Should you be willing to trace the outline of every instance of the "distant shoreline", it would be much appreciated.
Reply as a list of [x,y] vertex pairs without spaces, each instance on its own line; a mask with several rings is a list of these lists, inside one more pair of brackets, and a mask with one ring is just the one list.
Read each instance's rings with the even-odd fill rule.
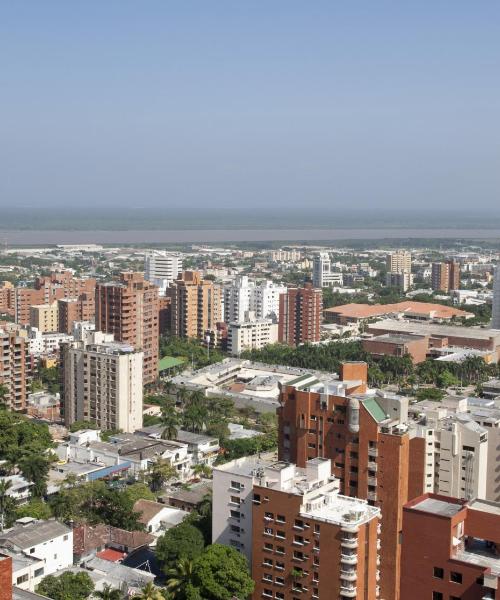
[[389,228],[352,228],[324,229],[317,228],[291,229],[193,229],[163,230],[98,230],[94,231],[74,230],[0,230],[0,243],[18,246],[24,244],[32,246],[38,244],[54,245],[59,244],[138,244],[213,243],[264,242],[321,242],[351,240],[416,239],[455,239],[500,240],[500,229],[470,228]]

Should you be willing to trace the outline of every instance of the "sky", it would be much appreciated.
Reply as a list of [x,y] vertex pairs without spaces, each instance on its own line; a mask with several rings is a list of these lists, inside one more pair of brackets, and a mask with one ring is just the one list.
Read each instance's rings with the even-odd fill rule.
[[227,210],[334,210],[441,209],[500,212],[500,3],[492,1],[336,1],[254,0],[143,0],[26,0],[0,3],[0,207],[125,207],[134,209]]

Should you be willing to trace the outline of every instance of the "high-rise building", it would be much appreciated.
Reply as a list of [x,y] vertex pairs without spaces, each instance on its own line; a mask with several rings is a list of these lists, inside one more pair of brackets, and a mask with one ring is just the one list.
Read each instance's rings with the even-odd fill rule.
[[406,600],[430,600],[491,599],[498,598],[500,587],[500,557],[498,551],[500,547],[500,504],[481,500],[466,501],[439,495],[426,494],[412,500],[404,507],[403,514],[401,577],[401,599]]
[[311,283],[306,283],[303,288],[289,288],[286,293],[280,295],[280,301],[278,337],[279,342],[294,346],[304,343],[312,343],[320,341],[320,329],[322,317],[322,290],[313,287]]
[[460,288],[460,263],[452,260],[444,262],[438,262],[432,263],[431,281],[432,289],[435,291],[449,292]]
[[30,307],[30,326],[38,329],[41,333],[56,332],[58,331],[58,302],[56,301],[49,304],[34,305]]
[[73,323],[81,321],[94,321],[95,317],[95,293],[91,294],[84,292],[77,298],[65,298],[57,301],[58,307],[58,327],[57,331],[64,333],[71,334],[73,330]]
[[402,250],[398,250],[387,255],[386,260],[386,268],[388,272],[392,273],[396,273],[411,272],[412,263],[411,260],[411,253],[407,251]]
[[342,273],[333,271],[329,254],[326,252],[320,252],[314,255],[313,264],[313,277],[312,275],[313,286],[317,288],[330,287],[339,285],[343,286],[343,278]]
[[182,254],[157,250],[146,252],[145,259],[145,279],[158,287],[160,295],[164,296],[168,287],[177,279],[182,272],[183,259]]
[[62,404],[65,424],[69,426],[76,421],[89,421],[96,424],[103,430],[120,429],[125,432],[132,432],[142,427],[143,391],[143,353],[134,349],[133,345],[113,341],[113,335],[97,332],[90,335],[90,343],[80,342],[66,343],[61,345]]
[[408,399],[381,392],[374,395],[366,393],[367,363],[343,363],[340,380],[319,382],[316,376],[305,374],[283,386],[278,410],[279,428],[279,459],[304,467],[308,460],[318,457],[330,458],[332,462],[332,474],[339,478],[341,494],[364,499],[381,509],[382,518],[381,547],[381,597],[399,600],[400,545],[398,541],[402,526],[402,506],[411,498],[423,493],[413,472],[420,473],[425,456],[420,456],[408,432]]
[[386,285],[389,287],[395,287],[399,288],[403,292],[408,291],[413,284],[413,274],[407,271],[399,273],[388,272],[386,275]]
[[144,371],[143,378],[144,384],[151,383],[157,379],[158,371],[159,331],[159,310],[158,287],[145,280],[141,273],[123,272],[118,282],[100,283],[96,286],[96,329],[104,332],[113,334],[116,341],[125,342],[132,345],[136,350],[141,350],[144,355],[143,367]]
[[270,319],[258,319],[252,311],[247,311],[242,320],[230,322],[228,326],[227,347],[227,351],[231,354],[238,356],[243,352],[247,350],[260,349],[269,344],[278,342],[278,325]]
[[493,289],[493,299],[492,316],[492,320],[491,327],[494,329],[500,329],[500,266],[497,266],[495,270]]
[[7,408],[17,411],[23,410],[26,406],[26,402],[29,389],[31,370],[29,356],[29,343],[27,338],[20,336],[14,328],[7,327],[5,328],[0,328],[0,384],[6,391],[3,401]]
[[329,459],[316,458],[307,462],[304,469],[280,461],[266,467],[253,485],[252,554],[252,577],[256,585],[253,598],[271,597],[281,599],[290,599],[304,595],[309,598],[374,599],[378,596],[377,574],[379,555],[378,533],[379,509],[369,505],[365,501],[340,495],[338,480],[330,476],[331,468]]
[[172,334],[178,337],[193,338],[204,340],[212,333],[216,332],[218,322],[222,321],[222,289],[212,281],[203,279],[200,273],[196,271],[185,271],[180,278],[176,280],[168,290],[171,300],[171,328]]
[[246,276],[237,276],[235,280],[232,284],[224,286],[224,321],[227,323],[243,320],[245,311],[254,311],[256,319],[271,319],[276,324],[279,319],[279,298],[281,294],[286,292],[287,288],[285,286],[276,284],[271,281],[267,280],[257,283],[251,280]]
[[0,284],[0,313],[8,314],[10,316],[15,317],[15,287],[11,282],[7,281],[2,281]]

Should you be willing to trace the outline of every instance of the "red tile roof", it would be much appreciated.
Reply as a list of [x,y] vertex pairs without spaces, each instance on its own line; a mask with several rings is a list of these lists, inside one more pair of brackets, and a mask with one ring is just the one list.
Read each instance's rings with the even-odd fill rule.
[[126,553],[122,552],[109,548],[98,553],[97,552],[97,557],[112,562],[117,562],[122,560],[126,555]]

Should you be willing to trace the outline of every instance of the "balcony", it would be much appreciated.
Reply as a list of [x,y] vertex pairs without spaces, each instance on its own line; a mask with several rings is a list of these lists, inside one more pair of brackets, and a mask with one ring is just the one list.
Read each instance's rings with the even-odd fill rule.
[[375,477],[370,477],[370,475],[367,479],[368,485],[373,486],[377,486],[377,478]]
[[368,456],[371,457],[378,457],[378,449],[373,447],[369,447],[371,448],[368,448]]
[[367,499],[372,501],[376,501],[377,500],[377,496],[376,492],[368,492],[367,495]]
[[349,548],[350,549],[354,549],[358,548],[358,539],[355,537],[344,537],[342,538],[341,539],[341,547]]
[[349,586],[341,585],[340,588],[340,594],[347,598],[355,598],[357,594],[357,590],[356,586]]
[[375,471],[375,472],[378,470],[378,466],[376,462],[374,461],[368,461],[368,470]]
[[341,554],[341,562],[346,564],[349,565],[357,565],[358,561],[358,557],[357,554]]
[[353,570],[342,570],[341,568],[340,575],[341,579],[348,581],[356,581],[357,579],[357,571],[352,569]]

